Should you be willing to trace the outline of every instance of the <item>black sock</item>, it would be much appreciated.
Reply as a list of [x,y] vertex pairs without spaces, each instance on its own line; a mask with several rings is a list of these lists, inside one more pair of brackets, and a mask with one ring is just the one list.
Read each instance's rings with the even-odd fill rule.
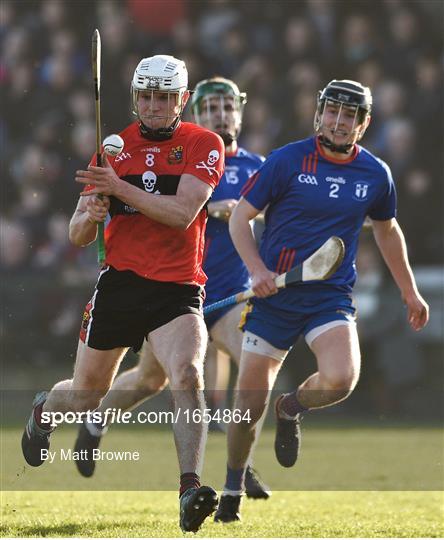
[[34,409],[34,418],[38,426],[42,429],[47,431],[51,431],[52,429],[51,424],[49,423],[43,422],[41,419],[42,412],[44,402],[37,405]]
[[280,401],[279,406],[279,411],[293,418],[299,413],[309,410],[307,408],[300,404],[297,398],[297,391],[295,391],[289,394],[288,394]]
[[197,488],[201,487],[200,479],[199,475],[193,472],[183,473],[180,477],[180,484],[179,497],[186,491],[191,488]]

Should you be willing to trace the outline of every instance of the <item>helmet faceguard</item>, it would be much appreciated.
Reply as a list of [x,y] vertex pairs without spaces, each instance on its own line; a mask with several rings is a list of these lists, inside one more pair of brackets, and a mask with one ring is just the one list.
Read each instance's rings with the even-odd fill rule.
[[[153,140],[162,140],[170,138],[180,121],[186,101],[184,96],[187,91],[188,81],[187,69],[184,62],[168,55],[158,55],[142,59],[136,68],[131,85],[132,112],[136,115],[140,122],[140,129],[143,136]],[[143,115],[140,114],[139,97],[141,92],[152,102]],[[154,104],[159,97],[167,102],[166,113],[156,113]]]
[[[334,152],[348,153],[363,136],[369,123],[372,104],[372,97],[370,89],[357,82],[349,80],[332,80],[323,90],[318,93],[316,113],[314,119],[314,130],[319,136],[320,143]],[[324,117],[327,104],[336,107],[336,121],[334,126],[326,126]],[[340,126],[345,124],[345,114],[349,118],[354,114],[351,127],[345,131]],[[337,142],[338,138],[345,138],[345,141]]]
[[196,123],[220,135],[227,146],[237,140],[241,130],[244,105],[247,101],[246,93],[241,93],[238,87],[233,81],[220,77],[213,78],[204,80],[198,83],[192,95],[192,108]]

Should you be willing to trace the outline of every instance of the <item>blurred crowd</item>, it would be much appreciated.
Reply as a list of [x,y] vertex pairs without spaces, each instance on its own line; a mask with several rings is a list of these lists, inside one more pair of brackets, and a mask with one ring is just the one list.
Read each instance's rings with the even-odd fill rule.
[[[129,86],[133,71],[140,58],[160,53],[172,54],[186,61],[192,87],[201,79],[218,74],[235,80],[248,97],[240,143],[250,150],[266,155],[271,149],[311,134],[317,92],[333,78],[355,79],[372,88],[374,99],[373,119],[363,144],[390,164],[396,182],[399,200],[399,220],[407,236],[409,252],[413,265],[436,265],[442,263],[441,221],[442,217],[443,39],[443,3],[437,0],[359,0],[351,2],[339,0],[39,0],[2,0],[0,21],[1,59],[1,112],[0,127],[2,159],[0,274],[18,280],[29,275],[76,285],[93,280],[97,270],[94,249],[79,250],[68,244],[67,227],[81,189],[74,181],[74,171],[88,163],[95,147],[94,102],[90,58],[92,30],[99,28],[102,39],[102,112],[103,136],[122,130],[130,121]],[[54,312],[52,332],[67,335],[77,324],[84,297],[78,305],[68,297]]]

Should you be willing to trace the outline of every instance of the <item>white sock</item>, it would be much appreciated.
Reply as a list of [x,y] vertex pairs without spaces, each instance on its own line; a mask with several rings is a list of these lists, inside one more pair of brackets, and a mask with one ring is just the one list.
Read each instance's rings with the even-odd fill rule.
[[234,497],[239,496],[243,496],[244,492],[243,490],[230,490],[224,487],[222,495],[222,497],[226,495],[232,496]]
[[90,434],[96,437],[100,437],[106,433],[108,429],[108,425],[102,428],[92,423],[86,422],[85,423],[86,428]]

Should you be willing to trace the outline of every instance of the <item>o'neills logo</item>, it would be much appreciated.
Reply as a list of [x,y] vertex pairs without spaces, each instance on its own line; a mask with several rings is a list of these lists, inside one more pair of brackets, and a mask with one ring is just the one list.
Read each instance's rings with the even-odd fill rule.
[[331,182],[341,184],[345,184],[346,182],[346,180],[342,177],[327,177],[325,178],[326,182]]
[[183,158],[183,146],[172,147],[168,155],[167,160],[169,164],[178,164],[182,162]]

